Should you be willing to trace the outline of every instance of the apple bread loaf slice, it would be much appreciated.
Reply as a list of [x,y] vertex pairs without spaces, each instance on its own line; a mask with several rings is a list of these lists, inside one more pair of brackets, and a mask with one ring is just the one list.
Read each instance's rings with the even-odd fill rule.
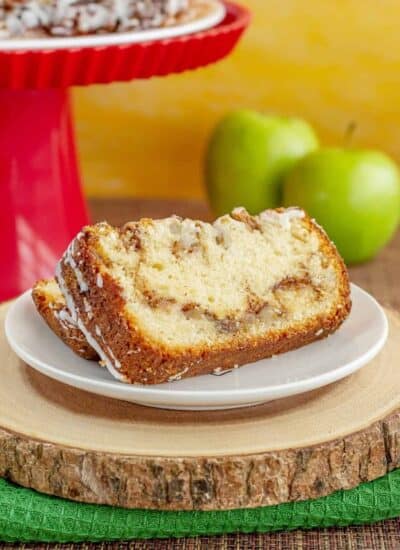
[[251,216],[241,207],[211,224],[172,216],[163,220],[143,219],[118,229],[104,222],[86,228],[74,239],[57,267],[57,279],[73,318],[112,375],[128,383],[154,384],[227,369],[300,347],[335,331],[347,316],[351,307],[348,275],[343,261],[323,230],[301,210],[296,208],[267,210],[256,216]]
[[85,337],[72,318],[66,306],[64,298],[55,279],[41,280],[36,283],[32,290],[32,298],[38,311],[49,327],[60,339],[78,355],[85,359],[89,359],[94,360],[98,359],[98,355],[88,343]]

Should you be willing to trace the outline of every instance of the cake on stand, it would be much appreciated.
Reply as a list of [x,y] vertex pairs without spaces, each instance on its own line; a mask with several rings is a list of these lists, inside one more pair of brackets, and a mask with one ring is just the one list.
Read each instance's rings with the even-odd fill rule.
[[132,33],[65,38],[54,38],[0,41],[0,249],[2,253],[3,269],[0,279],[0,301],[14,297],[31,286],[36,279],[52,276],[57,261],[71,239],[89,219],[86,205],[81,188],[76,154],[68,88],[72,86],[105,83],[166,75],[190,70],[216,62],[230,53],[250,21],[249,10],[228,1],[223,14],[215,12],[202,20],[173,28]]

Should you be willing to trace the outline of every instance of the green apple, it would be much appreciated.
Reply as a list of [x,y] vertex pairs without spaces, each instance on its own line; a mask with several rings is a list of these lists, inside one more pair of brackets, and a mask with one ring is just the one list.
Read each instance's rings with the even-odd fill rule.
[[206,184],[211,206],[217,215],[227,213],[237,206],[244,206],[253,214],[265,209],[279,206],[281,202],[281,188],[283,177],[296,161],[318,147],[318,140],[312,128],[302,119],[268,116],[249,110],[238,110],[229,114],[218,124],[211,137],[206,154],[205,171]]
[[322,225],[338,248],[346,263],[358,263],[371,259],[390,239],[398,226],[400,214],[400,187],[399,172],[395,163],[386,155],[377,151],[325,148],[310,154],[298,162],[285,180],[283,188],[283,201],[285,205],[296,205],[302,207]]

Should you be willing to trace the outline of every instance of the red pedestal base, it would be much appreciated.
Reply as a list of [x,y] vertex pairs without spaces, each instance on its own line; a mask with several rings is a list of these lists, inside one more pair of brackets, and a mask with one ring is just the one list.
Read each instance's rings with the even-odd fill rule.
[[11,298],[30,287],[36,279],[53,276],[56,263],[72,238],[88,220],[87,213],[80,186],[71,124],[68,92],[60,89],[25,91],[0,90],[0,245],[2,264],[0,279],[0,301]]

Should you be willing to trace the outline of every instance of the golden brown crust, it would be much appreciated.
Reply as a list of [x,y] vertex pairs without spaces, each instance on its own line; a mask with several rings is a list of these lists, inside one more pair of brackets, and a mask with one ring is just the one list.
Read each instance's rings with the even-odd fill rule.
[[[335,247],[322,229],[306,216],[303,221],[311,231],[318,233],[321,249],[325,257],[333,262],[340,282],[339,294],[340,298],[333,309],[304,323],[301,328],[283,331],[271,330],[267,336],[249,339],[244,343],[233,335],[229,344],[220,344],[212,349],[205,349],[198,347],[189,348],[184,351],[164,347],[146,340],[140,332],[123,314],[124,303],[119,286],[110,276],[102,273],[102,288],[97,287],[97,275],[102,270],[96,252],[97,242],[96,227],[87,227],[74,244],[74,257],[79,259],[79,271],[88,289],[81,293],[75,271],[65,258],[61,263],[61,273],[85,327],[100,344],[109,361],[113,363],[118,359],[118,372],[124,380],[131,383],[148,384],[155,384],[213,372],[217,368],[223,370],[249,363],[298,348],[333,333],[346,318],[351,308],[349,279],[346,268]],[[90,314],[86,312],[88,302],[90,306]]]
[[[65,305],[62,301],[52,298],[46,291],[46,286],[49,281],[41,280],[34,285],[32,292],[32,298],[38,311],[49,327],[69,348],[82,358],[92,360],[98,360],[98,355],[88,343],[82,332],[67,319],[69,315]],[[63,317],[63,312],[67,318]]]

